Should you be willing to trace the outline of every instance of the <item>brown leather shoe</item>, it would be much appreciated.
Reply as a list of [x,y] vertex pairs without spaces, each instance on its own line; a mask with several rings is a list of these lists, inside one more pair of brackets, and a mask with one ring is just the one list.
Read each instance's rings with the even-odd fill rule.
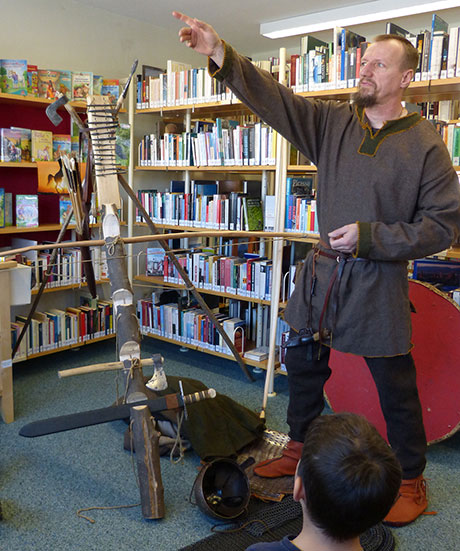
[[283,476],[292,476],[295,474],[297,465],[302,453],[303,443],[291,440],[290,440],[282,453],[281,457],[274,458],[261,462],[254,467],[254,473],[260,477],[269,478],[277,478]]
[[384,519],[384,523],[391,526],[404,526],[414,521],[426,510],[428,503],[426,495],[426,482],[422,474],[414,479],[402,480],[399,496],[388,514]]

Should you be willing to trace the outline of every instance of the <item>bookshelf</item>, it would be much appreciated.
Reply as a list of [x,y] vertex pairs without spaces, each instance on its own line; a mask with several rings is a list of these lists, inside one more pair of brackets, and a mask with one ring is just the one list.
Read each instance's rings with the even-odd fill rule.
[[[56,128],[46,116],[45,109],[54,101],[41,98],[0,93],[0,116],[4,129],[12,126],[70,134],[70,118],[65,108],[59,109],[64,121]],[[18,237],[36,241],[54,241],[61,228],[59,221],[59,208],[58,195],[39,194],[39,225],[35,227],[18,227],[14,225],[0,228],[0,245],[5,249],[11,248],[12,238]],[[19,349],[12,363],[16,364],[27,359],[39,357],[60,351],[81,346],[113,337],[113,333],[101,335],[99,330],[84,336],[77,333],[84,326],[74,326],[73,342],[57,331],[53,334],[56,321],[51,317],[46,323],[46,329],[42,328],[48,336],[49,342],[38,346],[38,351],[33,352],[27,341],[27,334],[22,341],[26,344]],[[15,194],[37,194],[38,184],[37,162],[0,162],[0,186],[13,195],[13,208]],[[79,295],[86,292],[86,284],[75,279],[75,282],[54,286],[58,283],[48,284],[44,292],[48,296],[37,309],[46,311],[60,305],[63,309],[74,301],[79,299]],[[13,323],[16,316],[27,316],[30,305],[14,306],[11,312]],[[12,343],[19,333],[21,325],[17,324],[19,328],[8,330],[8,342]],[[71,241],[75,229],[75,225],[69,225],[63,239]],[[86,103],[73,101],[71,105],[79,112],[86,111]],[[99,290],[108,280],[98,278],[97,283]],[[37,292],[37,286],[31,291],[32,301]],[[91,224],[91,228],[97,228],[101,224]],[[75,266],[68,273],[75,271]]]

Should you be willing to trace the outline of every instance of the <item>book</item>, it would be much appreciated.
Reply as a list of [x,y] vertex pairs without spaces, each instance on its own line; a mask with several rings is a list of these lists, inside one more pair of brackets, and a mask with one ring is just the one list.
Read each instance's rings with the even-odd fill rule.
[[260,198],[252,197],[243,197],[243,206],[245,218],[245,225],[246,231],[262,231],[264,226],[263,217],[263,212],[261,200]]
[[56,83],[56,91],[64,95],[69,99],[71,98],[72,74],[72,72],[67,70],[58,70],[59,75],[58,79]]
[[386,34],[393,34],[407,39],[416,47],[417,36],[407,30],[392,22],[386,22]]
[[275,224],[276,212],[275,208],[276,202],[276,195],[265,195],[264,214],[264,231],[275,231]]
[[60,75],[59,71],[54,70],[38,69],[38,87],[39,97],[50,99],[55,99]]
[[13,202],[12,193],[10,192],[6,192],[5,195],[5,226],[8,227],[13,225]]
[[[67,219],[72,205],[71,201],[68,195],[61,195],[59,198],[59,221],[62,226]],[[73,215],[70,221],[71,224],[75,224],[75,219]]]
[[244,353],[244,358],[252,359],[253,360],[258,361],[262,361],[268,358],[269,354],[269,347],[267,346],[262,346],[249,350]]
[[38,81],[38,69],[37,65],[31,65],[27,64],[27,95],[37,97],[39,96]]
[[93,94],[96,95],[102,95],[103,76],[99,75],[93,75]]
[[164,277],[164,266],[165,252],[163,248],[159,247],[153,247],[151,248],[147,248],[146,271],[146,276],[157,276]]
[[5,225],[5,215],[6,217],[5,210],[5,192],[4,188],[0,188],[0,227],[4,227]]
[[32,161],[36,162],[39,161],[51,161],[53,156],[53,136],[51,131],[36,130],[32,130],[31,135],[31,139]]
[[0,91],[5,93],[17,95],[27,95],[27,61],[23,59],[0,59]]
[[85,100],[87,96],[93,94],[93,73],[86,71],[82,71],[80,72],[72,72],[71,87],[72,85],[72,99],[77,100]]
[[64,194],[68,193],[61,169],[57,161],[37,161],[37,168],[38,186],[37,191],[40,193],[45,193]]
[[446,292],[457,288],[460,286],[460,262],[448,260],[424,259],[418,259],[413,261],[413,279],[430,283],[439,287]]
[[61,155],[70,155],[71,151],[71,138],[70,134],[53,134],[53,160],[58,161]]
[[117,79],[103,79],[101,87],[101,91],[100,94],[104,96],[108,96],[112,103],[116,103],[119,97],[120,93],[119,80]]
[[5,162],[21,162],[22,158],[21,143],[21,132],[17,130],[13,130],[5,128],[1,128],[0,131],[0,161]]
[[115,147],[116,157],[116,162],[120,167],[127,168],[129,164],[130,140],[130,125],[126,123],[120,123],[116,131],[116,143]]
[[19,131],[21,135],[20,143],[21,153],[21,162],[31,162],[31,130],[27,128],[17,127],[11,127],[11,130]]
[[39,225],[38,210],[38,195],[34,194],[16,194],[16,227],[36,227]]

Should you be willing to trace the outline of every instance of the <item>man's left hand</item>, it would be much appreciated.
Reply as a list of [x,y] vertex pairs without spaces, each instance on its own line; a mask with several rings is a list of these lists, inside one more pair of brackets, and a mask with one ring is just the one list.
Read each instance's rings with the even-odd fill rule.
[[338,251],[345,253],[354,253],[358,242],[358,224],[354,223],[339,228],[333,231],[328,234],[329,239],[331,248]]

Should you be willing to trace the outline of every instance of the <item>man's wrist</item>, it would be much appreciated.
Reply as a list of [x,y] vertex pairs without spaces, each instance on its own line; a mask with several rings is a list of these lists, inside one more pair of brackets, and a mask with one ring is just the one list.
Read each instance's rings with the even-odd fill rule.
[[210,57],[218,67],[222,67],[224,59],[225,51],[224,45],[222,40],[219,40],[219,43],[214,50],[213,54]]

